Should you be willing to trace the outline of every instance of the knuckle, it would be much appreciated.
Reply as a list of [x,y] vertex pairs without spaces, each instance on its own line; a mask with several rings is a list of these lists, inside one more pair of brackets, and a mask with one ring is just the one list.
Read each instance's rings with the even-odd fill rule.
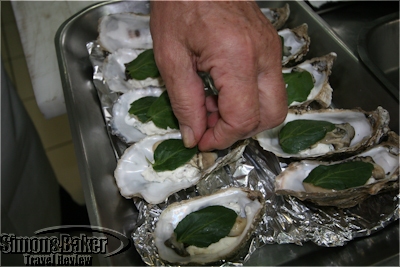
[[182,118],[187,117],[192,115],[192,111],[191,105],[187,104],[186,105],[187,101],[186,101],[179,100],[181,101],[175,101],[171,100],[172,109],[173,109],[176,116],[178,117],[178,116]]
[[256,115],[249,118],[247,118],[235,121],[231,124],[232,130],[232,132],[236,132],[237,138],[242,138],[248,135],[258,128],[260,124],[260,120],[259,116]]

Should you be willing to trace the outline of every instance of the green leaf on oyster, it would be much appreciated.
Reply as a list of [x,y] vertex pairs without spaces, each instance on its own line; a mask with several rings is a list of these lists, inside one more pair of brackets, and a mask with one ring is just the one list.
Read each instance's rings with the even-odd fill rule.
[[173,112],[171,104],[168,96],[167,91],[164,91],[152,104],[149,108],[146,115],[153,121],[156,126],[160,128],[167,129],[168,127],[172,129],[179,129],[179,123]]
[[177,241],[184,244],[186,246],[193,245],[197,247],[205,248],[212,244],[217,242],[228,235],[236,221],[237,215],[235,211],[226,207],[216,205],[218,206],[209,206],[189,214],[182,220],[178,224],[174,231],[177,236]]
[[147,113],[151,105],[156,101],[158,97],[152,96],[147,96],[139,99],[138,99],[132,103],[131,102],[131,106],[129,110],[129,114],[133,114],[134,115],[143,123],[147,123],[150,119],[147,115]]
[[294,71],[290,73],[283,73],[283,77],[285,82],[288,100],[288,105],[296,101],[298,102],[302,102],[306,100],[311,91],[314,86],[313,78],[308,71]]
[[156,78],[160,76],[160,74],[155,61],[153,49],[148,49],[138,55],[135,59],[130,62],[125,64],[125,73],[128,79],[144,80],[149,77]]
[[186,148],[183,143],[182,139],[169,139],[161,142],[157,147],[154,152],[154,163],[152,166],[154,170],[158,172],[165,171],[169,171],[174,170],[190,161],[198,151],[197,147],[191,148]]
[[295,120],[287,123],[280,131],[278,136],[279,138],[279,143],[283,151],[287,153],[294,154],[311,147],[313,145],[324,138],[327,133],[335,129],[335,125],[331,123],[326,121],[314,120]]
[[361,186],[365,184],[372,176],[372,172],[374,168],[373,164],[368,162],[358,161],[352,161],[348,162],[345,162],[332,165],[321,165],[313,169],[302,183],[308,183],[318,187],[321,187],[326,189],[341,190]]

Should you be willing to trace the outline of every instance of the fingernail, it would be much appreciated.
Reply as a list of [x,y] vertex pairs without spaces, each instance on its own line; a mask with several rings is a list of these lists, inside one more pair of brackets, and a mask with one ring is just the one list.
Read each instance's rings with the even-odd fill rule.
[[183,142],[185,146],[186,147],[190,148],[194,146],[195,146],[196,142],[195,141],[193,130],[189,126],[185,125],[180,125],[180,129],[182,136]]

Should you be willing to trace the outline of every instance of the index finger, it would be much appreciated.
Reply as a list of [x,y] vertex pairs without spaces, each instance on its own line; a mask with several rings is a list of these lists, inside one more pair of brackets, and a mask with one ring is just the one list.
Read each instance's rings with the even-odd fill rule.
[[244,66],[247,71],[239,72],[233,68],[225,68],[228,72],[220,74],[215,71],[211,70],[211,74],[216,77],[214,81],[219,90],[218,101],[218,106],[219,118],[212,128],[207,129],[199,143],[199,150],[223,149],[231,145],[238,140],[246,137],[258,127],[260,122],[260,106],[258,98],[258,88],[256,75],[257,71],[248,66]]

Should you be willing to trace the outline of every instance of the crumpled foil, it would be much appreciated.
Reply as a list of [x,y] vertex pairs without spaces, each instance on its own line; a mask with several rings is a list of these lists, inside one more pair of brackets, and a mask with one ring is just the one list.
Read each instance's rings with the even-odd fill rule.
[[[398,191],[386,192],[372,196],[353,208],[340,209],[335,207],[321,207],[314,204],[301,201],[294,197],[275,195],[274,190],[274,178],[286,165],[280,162],[273,153],[264,150],[252,139],[240,159],[233,163],[215,172],[192,187],[173,194],[163,203],[156,205],[149,204],[140,198],[134,198],[133,200],[139,212],[136,229],[132,234],[132,239],[137,250],[146,264],[151,265],[169,265],[159,258],[153,237],[153,231],[161,213],[170,203],[192,198],[196,196],[210,194],[222,188],[231,187],[247,187],[251,189],[261,191],[265,198],[266,211],[251,240],[245,245],[236,258],[230,261],[220,261],[214,265],[233,266],[242,265],[256,249],[267,244],[278,244],[293,243],[299,245],[310,241],[320,246],[331,247],[342,246],[355,238],[371,235],[399,218],[399,201],[400,195]],[[94,70],[93,81],[97,90],[112,145],[117,160],[128,146],[114,136],[109,124],[113,104],[120,94],[110,91],[103,79],[102,70],[102,65],[107,54],[102,51],[96,41],[86,44]]]

